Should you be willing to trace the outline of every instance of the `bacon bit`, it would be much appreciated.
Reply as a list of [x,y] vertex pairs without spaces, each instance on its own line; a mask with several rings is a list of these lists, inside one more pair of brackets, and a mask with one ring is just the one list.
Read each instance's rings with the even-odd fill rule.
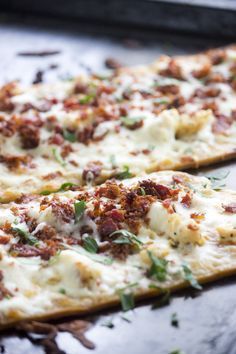
[[208,76],[205,82],[207,83],[205,84],[218,83],[225,83],[226,81],[226,80],[222,73],[212,72],[208,75]]
[[182,106],[185,105],[186,101],[184,97],[180,95],[178,95],[178,96],[174,98],[170,104],[169,103],[168,107],[173,108],[171,107],[178,108]]
[[169,188],[165,186],[160,184],[156,184],[156,183],[150,180],[145,180],[140,183],[140,187],[144,188],[146,195],[148,195],[157,196],[158,198],[163,200],[166,199],[171,196],[171,192]]
[[31,195],[27,194],[21,194],[21,196],[15,200],[15,203],[20,204],[25,204],[37,198],[37,195],[29,194]]
[[172,84],[168,85],[156,86],[156,90],[159,92],[160,92],[165,95],[168,94],[176,95],[179,94],[180,90],[179,86],[177,85]]
[[53,214],[62,221],[66,223],[69,223],[74,219],[75,215],[74,209],[73,206],[68,203],[64,203],[54,200],[52,200],[50,204],[51,205]]
[[197,224],[188,224],[187,228],[193,231],[197,231],[199,228]]
[[218,111],[218,106],[216,102],[214,101],[210,101],[212,102],[206,102],[202,105],[202,109],[205,110],[211,109],[213,113],[217,113]]
[[232,124],[232,120],[231,118],[226,116],[222,114],[216,116],[217,118],[217,120],[213,123],[212,127],[212,131],[217,134],[222,134],[226,132],[231,126]]
[[49,225],[45,225],[43,228],[36,233],[35,232],[35,236],[41,240],[52,240],[56,239],[57,235],[56,229],[53,227]]
[[64,144],[66,145],[62,146],[61,152],[61,155],[63,159],[67,157],[71,153],[74,151],[72,146],[68,143],[69,144]]
[[118,226],[117,225],[113,220],[111,217],[107,217],[98,227],[98,230],[102,239],[102,240],[106,240],[109,236],[109,235],[118,230]]
[[222,205],[223,209],[224,207],[225,212],[232,213],[236,213],[236,203],[232,203],[228,205]]
[[189,192],[187,192],[184,197],[182,197],[181,201],[181,205],[182,203],[184,207],[189,208],[190,208],[191,204],[191,197]]
[[197,222],[199,222],[205,218],[205,215],[202,213],[191,213],[190,217],[196,221]]
[[222,49],[214,49],[206,52],[207,55],[210,59],[212,63],[212,65],[218,65],[225,61],[226,57],[226,51]]
[[62,176],[62,173],[59,171],[55,172],[53,172],[46,175],[42,177],[44,180],[49,181],[57,178]]
[[26,124],[28,125],[23,125],[19,127],[19,134],[21,139],[22,147],[25,149],[32,149],[37,148],[40,142],[40,133],[39,128],[31,124]]
[[8,112],[13,110],[15,106],[11,100],[11,97],[13,97],[15,93],[16,87],[16,82],[11,82],[1,87],[0,92],[0,111],[6,111]]
[[124,211],[122,210],[112,209],[112,210],[107,212],[106,214],[107,216],[113,218],[111,219],[115,220],[115,222],[120,222],[124,221]]
[[175,211],[172,205],[171,204],[171,199],[167,199],[163,201],[162,200],[162,204],[165,209],[167,209],[167,210],[169,214],[173,214]]
[[204,63],[206,64],[201,67],[201,68],[197,70],[193,70],[192,73],[193,76],[198,79],[201,79],[207,76],[210,72],[211,68],[211,64],[209,63]]
[[5,155],[7,156],[0,155],[0,163],[5,163],[10,170],[16,170],[21,168],[30,167],[30,168],[34,167],[31,163],[32,159],[33,158],[28,155],[19,156]]
[[3,245],[7,244],[10,240],[11,236],[9,235],[0,235],[0,244],[4,244]]
[[49,137],[48,142],[50,144],[61,145],[64,143],[64,137],[60,134],[54,134],[53,136]]
[[3,136],[8,137],[10,137],[14,135],[16,131],[16,126],[13,120],[5,120],[4,117],[0,117],[0,132]]
[[91,180],[89,179],[94,179],[100,175],[102,167],[101,164],[102,166],[101,162],[97,161],[88,164],[88,166],[84,168],[82,175],[83,180],[86,181]]
[[195,90],[194,95],[194,97],[197,97],[201,99],[208,98],[214,98],[220,95],[221,91],[221,89],[213,87],[211,88],[203,89],[199,88]]
[[95,193],[95,196],[105,197],[111,199],[115,199],[121,195],[121,190],[119,186],[115,183],[111,182],[108,181],[108,182],[97,189]]
[[115,59],[113,58],[107,58],[105,61],[105,66],[110,69],[117,69],[123,66]]
[[87,85],[80,82],[76,82],[78,83],[75,83],[74,89],[74,93],[77,94],[86,94],[88,90],[88,86]]
[[56,250],[51,247],[37,248],[36,247],[25,244],[13,244],[10,249],[10,252],[12,256],[17,257],[35,257],[39,256],[44,260],[49,260],[51,256],[54,256],[56,252]]
[[183,76],[181,68],[177,62],[172,58],[169,63],[167,68],[160,71],[159,74],[162,76],[166,76],[174,78],[181,80],[183,80]]
[[181,184],[185,183],[184,182],[184,181],[182,177],[177,175],[173,175],[172,178],[173,182]]
[[122,261],[125,261],[129,254],[131,253],[132,249],[132,245],[128,244],[119,244],[111,243],[110,246],[110,253],[113,257]]
[[91,140],[93,139],[93,135],[95,130],[95,127],[91,125],[92,126],[88,126],[83,129],[83,130],[78,133],[78,141],[86,145],[88,145]]

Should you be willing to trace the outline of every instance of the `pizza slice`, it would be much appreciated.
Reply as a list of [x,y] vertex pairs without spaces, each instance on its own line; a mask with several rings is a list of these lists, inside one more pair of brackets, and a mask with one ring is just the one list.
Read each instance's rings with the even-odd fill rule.
[[181,172],[162,171],[141,177],[119,181],[114,179],[96,187],[71,187],[67,191],[50,194],[46,196],[29,195],[8,204],[0,205],[0,328],[11,326],[19,321],[37,319],[42,320],[70,314],[89,313],[121,302],[124,311],[134,307],[134,299],[152,296],[168,291],[172,291],[189,286],[201,289],[201,284],[236,272],[236,192],[216,187],[207,177],[197,177]]
[[87,184],[99,184],[111,177],[126,178],[160,170],[190,168],[236,157],[236,103],[235,82],[236,50],[233,45],[224,49],[218,49],[197,55],[171,58],[164,55],[151,65],[132,68],[123,68],[115,71],[107,77],[101,77],[97,75],[84,76],[75,80],[53,84],[42,84],[23,89],[16,83],[9,83],[0,90],[0,187],[2,200],[13,200],[21,193],[32,193],[59,189],[62,183]]

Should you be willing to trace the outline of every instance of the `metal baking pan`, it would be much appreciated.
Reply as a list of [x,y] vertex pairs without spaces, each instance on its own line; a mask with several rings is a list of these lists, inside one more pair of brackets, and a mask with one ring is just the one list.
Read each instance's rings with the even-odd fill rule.
[[[1,48],[0,75],[1,83],[14,79],[20,79],[28,84],[34,80],[36,72],[40,70],[47,81],[70,76],[82,71],[91,70],[95,72],[104,70],[104,60],[111,56],[127,66],[140,63],[149,63],[162,53],[172,54],[191,53],[219,45],[227,44],[226,40],[208,39],[202,37],[167,34],[145,30],[119,29],[115,27],[82,25],[50,20],[39,18],[3,16],[0,19],[0,44]],[[173,295],[172,301],[169,305],[153,310],[151,309],[152,301],[139,304],[131,313],[125,314],[116,308],[109,312],[96,314],[88,319],[92,325],[86,333],[87,338],[94,343],[95,347],[92,353],[97,354],[143,354],[147,353],[158,354],[168,354],[176,350],[186,354],[236,354],[236,295],[235,276],[203,287],[205,289],[199,294],[194,293],[190,290]],[[0,353],[11,354],[36,354],[45,352],[45,347],[41,346],[42,341],[38,335],[30,340],[27,335],[12,330],[2,333],[0,339]],[[46,347],[47,353],[53,353],[82,354],[92,352],[66,332],[61,332],[57,337],[58,350],[51,347]],[[228,187],[236,188],[236,168],[234,163],[230,162],[199,171],[197,173],[213,172],[224,169],[231,172],[227,180]],[[60,52],[54,55],[41,57],[18,56],[19,51],[43,51],[51,50]],[[174,312],[178,315],[179,327],[171,325],[171,318]],[[114,325],[112,329],[103,325],[111,320]]]

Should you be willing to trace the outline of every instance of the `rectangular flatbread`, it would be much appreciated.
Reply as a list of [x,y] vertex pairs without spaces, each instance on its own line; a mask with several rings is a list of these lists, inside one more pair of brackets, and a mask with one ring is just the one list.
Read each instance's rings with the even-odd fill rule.
[[236,157],[236,46],[230,46],[224,49],[217,49],[191,56],[173,57],[163,56],[151,65],[131,68],[123,68],[116,70],[105,78],[98,75],[82,76],[72,81],[34,85],[25,89],[15,82],[5,85],[0,91],[0,197],[2,201],[14,200],[22,193],[36,193],[47,190],[56,190],[65,182],[80,185],[88,183],[100,184],[108,178],[115,177],[120,179],[166,169],[183,169],[200,166]]
[[236,192],[216,187],[207,177],[197,177],[181,172],[162,171],[141,177],[137,177],[121,181],[113,179],[97,187],[78,187],[68,186],[68,190],[50,194],[46,196],[34,195],[23,196],[16,201],[0,205],[0,328],[11,326],[22,320],[45,319],[71,314],[87,313],[116,304],[121,301],[124,310],[132,309],[134,299],[151,296],[189,286],[201,289],[201,283],[236,273]]

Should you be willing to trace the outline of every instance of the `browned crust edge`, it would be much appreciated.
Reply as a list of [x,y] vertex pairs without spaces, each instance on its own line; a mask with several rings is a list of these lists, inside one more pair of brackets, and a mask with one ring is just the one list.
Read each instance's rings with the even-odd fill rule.
[[[54,311],[50,311],[42,315],[32,316],[27,317],[17,320],[11,321],[4,323],[0,324],[0,331],[10,328],[14,328],[16,324],[22,322],[35,320],[44,322],[49,320],[58,319],[65,317],[79,315],[83,316],[96,313],[109,308],[115,307],[120,305],[120,301],[117,295],[109,297],[103,299],[103,300],[93,304],[87,308],[83,306],[75,306],[70,308],[62,309],[58,309]],[[209,274],[197,278],[199,283],[203,284],[216,281],[226,277],[232,276],[236,274],[236,265],[235,267],[226,269],[220,270],[216,273]],[[161,294],[161,290],[151,289],[146,289],[135,294],[135,300],[139,301],[153,298]],[[166,288],[172,293],[173,293],[179,290],[185,289],[190,287],[188,282],[183,281],[178,284],[172,285]]]

